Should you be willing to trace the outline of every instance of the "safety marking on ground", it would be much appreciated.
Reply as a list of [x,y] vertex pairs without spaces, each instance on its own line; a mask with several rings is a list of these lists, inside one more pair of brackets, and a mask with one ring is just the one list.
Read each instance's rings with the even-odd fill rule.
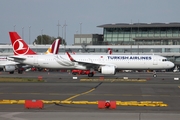
[[99,86],[103,83],[102,82],[100,83],[96,86],[90,90],[79,94],[77,94],[71,97],[64,100],[64,101],[68,101],[79,96],[87,94],[93,91]]
[[9,93],[5,92],[6,93],[0,93],[0,95],[6,94],[19,95],[27,94],[32,95],[44,95],[57,96],[62,95],[60,96],[65,95],[63,96],[75,95],[72,93],[73,94],[68,93],[70,94],[60,93],[40,93],[42,92],[36,93],[15,93],[17,92],[13,93]]
[[[119,106],[137,106],[152,107],[166,107],[169,105],[167,104],[166,104],[162,101],[116,101],[116,105]],[[45,104],[69,104],[84,105],[97,105],[98,103],[98,101],[72,101],[66,100],[60,101],[62,100],[43,100],[41,101]],[[0,104],[25,104],[25,101],[27,100],[0,100]]]
[[80,79],[81,82],[98,82],[100,81],[103,82],[101,81],[106,82],[145,82],[148,80],[144,79]]

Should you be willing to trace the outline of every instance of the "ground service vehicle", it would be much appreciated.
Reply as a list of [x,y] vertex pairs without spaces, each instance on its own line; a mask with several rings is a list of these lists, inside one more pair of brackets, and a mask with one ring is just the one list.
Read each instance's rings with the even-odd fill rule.
[[75,75],[77,74],[82,75],[88,75],[90,72],[90,70],[82,70],[74,69],[73,71],[72,69],[72,74]]

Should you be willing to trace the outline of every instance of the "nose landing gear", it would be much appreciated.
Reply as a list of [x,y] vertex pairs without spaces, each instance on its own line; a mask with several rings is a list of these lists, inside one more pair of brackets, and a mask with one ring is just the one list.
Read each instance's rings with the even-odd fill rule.
[[154,70],[153,72],[153,76],[154,78],[157,77],[156,71]]

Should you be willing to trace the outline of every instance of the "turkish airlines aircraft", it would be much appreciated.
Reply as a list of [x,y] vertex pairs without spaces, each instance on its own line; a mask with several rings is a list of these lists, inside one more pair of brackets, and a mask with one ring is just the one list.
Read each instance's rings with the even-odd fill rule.
[[[24,67],[30,67],[25,65],[26,64],[22,64],[18,62],[12,61],[7,59],[8,56],[1,56],[0,59],[0,68],[1,68],[6,72],[10,72],[8,73],[13,74],[15,69],[18,68],[19,68],[18,71],[18,73],[22,73],[21,68]],[[45,54],[57,54],[59,49],[60,41],[59,39],[56,39],[48,49]],[[17,50],[21,50],[24,51],[27,46],[24,46],[24,45],[21,41],[19,36],[19,40],[15,41],[17,42],[13,44],[18,44],[19,46]],[[33,55],[37,55],[34,51],[31,51],[27,52],[27,54]],[[16,32],[12,32],[11,34],[13,35],[13,34],[17,36],[18,39],[19,34],[18,37]],[[16,52],[13,53],[16,55],[18,55],[18,53]]]
[[[114,75],[118,69],[127,70],[127,69],[134,70],[132,69],[139,70],[150,70],[165,69],[169,69],[173,67],[174,67],[174,63],[173,63],[169,61],[164,57],[157,55],[70,55],[67,51],[67,55],[33,55],[28,53],[32,53],[32,51],[28,46],[22,39],[17,37],[18,36],[11,33],[13,32],[9,32],[15,56],[12,56],[7,59],[10,59],[20,63],[25,64],[31,65],[37,67],[55,69],[69,69],[94,70],[98,70],[100,73],[105,74],[110,74]],[[92,77],[94,72],[90,72],[87,76]],[[23,44],[24,45],[20,45],[19,43]]]

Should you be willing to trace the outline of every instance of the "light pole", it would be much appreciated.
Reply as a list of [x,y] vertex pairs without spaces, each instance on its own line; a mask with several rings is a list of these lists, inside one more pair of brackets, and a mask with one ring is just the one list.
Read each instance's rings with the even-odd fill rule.
[[22,27],[22,39],[24,39],[24,27]]
[[64,35],[64,43],[66,40],[66,27],[67,25],[65,20],[64,28],[64,32],[65,30]]
[[63,32],[64,24],[62,27],[62,44],[64,44],[63,39]]
[[80,24],[80,44],[81,42],[81,34],[82,30],[81,32],[82,28],[82,21]]
[[29,45],[31,43],[30,40],[30,32],[31,26],[29,26]]
[[58,38],[59,36],[59,28],[61,25],[59,23],[59,19],[58,21],[58,25],[57,23],[58,29]]
[[82,23],[80,23],[80,35],[82,31]]
[[41,29],[41,45],[43,42],[43,29]]
[[14,24],[14,32],[15,30],[16,24],[15,26]]

